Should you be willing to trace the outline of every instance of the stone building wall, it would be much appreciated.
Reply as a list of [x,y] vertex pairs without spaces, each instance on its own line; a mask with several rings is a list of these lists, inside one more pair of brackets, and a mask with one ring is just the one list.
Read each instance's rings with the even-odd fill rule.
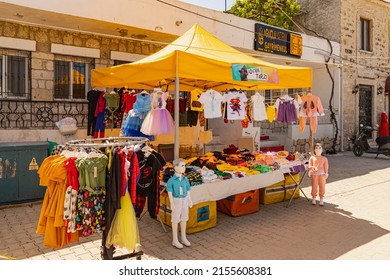
[[[291,151],[303,153],[310,152],[310,143],[309,139],[299,139],[291,141],[293,142],[292,144]],[[333,142],[334,138],[328,137],[325,137],[321,138],[313,138],[313,143],[321,143],[324,153],[327,153],[327,151],[330,151],[333,144]],[[337,152],[338,151],[340,150],[340,137],[338,137],[339,140],[335,143],[337,143],[335,148]]]
[[[312,30],[316,31],[320,35],[327,37],[329,40],[334,41],[340,43],[340,17],[336,16],[341,13],[341,6],[339,0],[298,0],[298,2],[301,6],[301,15],[297,17],[296,21],[301,24],[305,27]],[[310,31],[304,28],[304,33],[310,34]],[[296,27],[296,32],[302,32],[302,30]]]
[[[380,123],[380,113],[384,111],[388,113],[389,98],[384,95],[377,95],[377,90],[380,85],[383,87],[386,78],[390,73],[389,63],[390,49],[390,29],[390,4],[380,0],[298,0],[302,7],[302,15],[296,19],[304,24],[310,29],[317,31],[318,34],[340,43],[341,55],[343,62],[343,110],[342,114],[343,130],[343,138],[344,148],[346,148],[348,142],[347,138],[356,132],[359,125],[359,94],[353,94],[352,91],[355,85],[367,85],[372,87],[372,117],[373,115],[372,124]],[[373,48],[373,52],[361,51],[359,47],[359,23],[360,17],[372,20],[373,26],[372,42]]]
[[[112,66],[114,62],[110,57],[111,51],[115,51],[129,53],[144,55],[149,55],[156,52],[164,46],[158,44],[148,43],[127,39],[104,37],[93,35],[62,30],[42,28],[43,27],[28,26],[15,23],[0,21],[0,36],[21,39],[31,40],[36,41],[36,51],[31,53],[31,92],[32,100],[39,101],[53,101],[54,75],[54,59],[58,58],[83,62],[92,62],[96,68],[107,67]],[[55,54],[51,53],[51,43],[96,49],[100,49],[100,58],[90,59],[92,58],[70,57],[62,57]]]
[[[359,105],[359,96],[352,93],[352,90],[356,84],[373,86],[373,125],[380,122],[380,113],[389,109],[384,107],[387,97],[383,94],[377,96],[377,90],[380,85],[384,86],[384,82],[387,76],[385,66],[389,72],[389,61],[384,57],[389,57],[389,34],[388,25],[390,21],[390,4],[385,4],[381,1],[377,0],[343,0],[341,5],[342,9],[341,20],[341,54],[344,59],[344,93],[343,98],[344,106],[344,110],[343,114],[345,137],[347,137],[356,130],[359,125],[359,119],[358,115]],[[359,24],[360,16],[372,20],[373,26],[372,52],[363,51],[359,50]]]

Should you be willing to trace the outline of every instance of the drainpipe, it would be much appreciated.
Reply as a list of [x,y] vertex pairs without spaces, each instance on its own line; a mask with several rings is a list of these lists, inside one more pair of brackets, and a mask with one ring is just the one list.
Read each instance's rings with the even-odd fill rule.
[[344,139],[343,118],[343,63],[341,60],[341,65],[339,69],[340,73],[339,92],[339,99],[340,97],[339,104],[339,113],[340,131],[340,146],[341,152],[344,152]]

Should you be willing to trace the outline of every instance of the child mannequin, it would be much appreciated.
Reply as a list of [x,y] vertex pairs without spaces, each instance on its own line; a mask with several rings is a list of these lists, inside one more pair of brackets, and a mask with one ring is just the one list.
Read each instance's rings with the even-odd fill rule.
[[[167,190],[172,212],[171,214],[172,230],[173,237],[172,244],[175,247],[180,249],[183,248],[183,244],[186,246],[191,246],[191,243],[187,240],[186,235],[186,225],[189,218],[189,207],[191,208],[193,205],[190,194],[190,184],[188,178],[184,176],[185,170],[185,160],[180,158],[179,158],[172,161],[175,173],[167,182]],[[181,242],[179,242],[178,237],[178,223],[180,223],[181,238]]]
[[309,162],[309,175],[311,178],[311,182],[312,188],[311,192],[312,198],[312,204],[316,206],[316,197],[319,191],[320,203],[322,207],[324,204],[323,197],[324,199],[326,179],[328,178],[328,161],[326,157],[322,156],[322,148],[320,143],[316,143],[314,149],[314,154],[316,155],[310,157]]

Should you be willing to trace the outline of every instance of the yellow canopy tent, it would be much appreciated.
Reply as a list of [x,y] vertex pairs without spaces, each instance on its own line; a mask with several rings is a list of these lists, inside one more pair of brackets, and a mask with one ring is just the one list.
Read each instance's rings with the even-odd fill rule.
[[[179,90],[186,91],[196,88],[211,88],[217,90],[224,90],[233,88],[245,90],[293,88],[306,88],[312,86],[312,68],[284,66],[265,62],[243,53],[229,46],[221,41],[197,24],[193,27],[169,45],[154,54],[133,63],[92,70],[92,86],[99,87],[119,88],[125,86],[130,88],[147,89],[152,89],[160,85],[175,85],[175,96],[178,97]],[[175,122],[175,144],[174,155],[178,158],[178,122]],[[175,120],[179,119],[178,106],[179,100],[175,97]]]

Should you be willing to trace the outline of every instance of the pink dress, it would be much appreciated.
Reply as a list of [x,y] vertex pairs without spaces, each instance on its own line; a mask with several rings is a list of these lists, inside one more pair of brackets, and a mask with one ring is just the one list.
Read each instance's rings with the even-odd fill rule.
[[156,91],[151,94],[152,100],[152,108],[146,116],[140,130],[143,133],[147,135],[156,135],[169,134],[173,133],[174,129],[174,120],[169,112],[166,108],[167,100],[169,96],[169,92]]

